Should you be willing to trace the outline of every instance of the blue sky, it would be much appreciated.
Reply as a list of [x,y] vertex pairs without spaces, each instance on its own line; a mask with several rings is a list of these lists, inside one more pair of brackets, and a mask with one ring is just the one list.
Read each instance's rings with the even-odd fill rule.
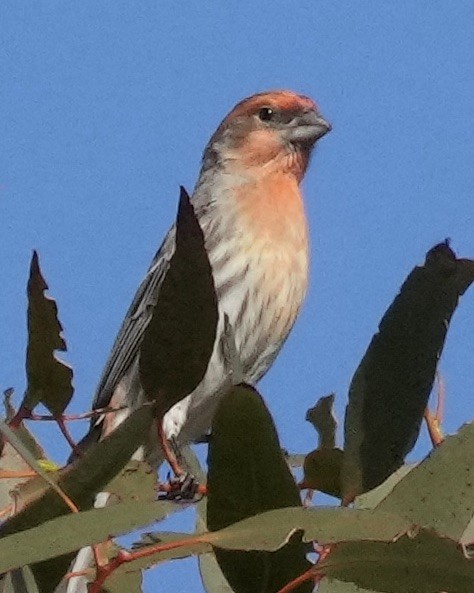
[[[304,184],[312,241],[311,285],[305,308],[278,361],[260,385],[274,415],[284,446],[296,452],[314,447],[314,435],[303,414],[317,397],[336,391],[338,416],[342,420],[349,382],[384,312],[406,275],[431,246],[449,236],[459,256],[474,257],[474,135],[474,4],[469,0],[452,3],[401,0],[397,2],[270,1],[113,2],[4,0],[0,9],[1,116],[0,121],[0,268],[2,275],[0,318],[0,388],[14,386],[20,395],[24,387],[26,285],[31,249],[38,249],[51,294],[57,299],[75,374],[76,395],[71,410],[88,410],[90,398],[122,317],[158,245],[175,216],[179,183],[192,190],[204,145],[225,113],[242,97],[269,88],[290,88],[314,97],[334,130],[321,141]],[[447,385],[446,430],[453,431],[473,416],[474,289],[464,296],[453,320],[441,366]],[[171,577],[174,590],[185,593],[198,591],[191,562],[161,567],[146,575],[147,591],[168,591]],[[67,451],[61,442],[49,442],[49,453],[60,461]],[[424,455],[428,445],[424,433],[416,452]]]

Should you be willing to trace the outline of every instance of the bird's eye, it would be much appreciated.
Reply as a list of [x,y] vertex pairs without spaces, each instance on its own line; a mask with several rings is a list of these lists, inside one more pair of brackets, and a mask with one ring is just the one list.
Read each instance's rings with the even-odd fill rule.
[[272,108],[268,107],[264,107],[259,110],[258,115],[259,119],[263,121],[268,121],[272,120],[275,114],[274,110]]

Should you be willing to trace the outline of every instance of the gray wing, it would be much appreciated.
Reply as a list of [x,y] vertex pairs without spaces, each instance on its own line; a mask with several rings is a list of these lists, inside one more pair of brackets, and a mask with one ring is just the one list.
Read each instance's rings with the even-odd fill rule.
[[114,343],[95,394],[93,405],[94,410],[108,406],[115,389],[137,358],[145,330],[151,318],[154,306],[157,300],[163,279],[169,267],[169,262],[174,252],[175,244],[175,227],[172,227],[154,258],[145,278],[139,287],[130,306]]

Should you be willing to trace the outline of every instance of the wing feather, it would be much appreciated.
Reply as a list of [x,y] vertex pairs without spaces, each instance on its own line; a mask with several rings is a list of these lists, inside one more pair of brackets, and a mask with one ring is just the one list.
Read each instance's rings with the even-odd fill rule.
[[97,388],[93,404],[94,409],[102,408],[108,406],[115,389],[132,366],[138,357],[140,345],[146,328],[152,316],[153,308],[156,303],[164,277],[169,267],[169,263],[175,248],[175,228],[173,227],[168,233],[163,243],[153,259],[146,275],[139,287],[126,314],[113,346]]

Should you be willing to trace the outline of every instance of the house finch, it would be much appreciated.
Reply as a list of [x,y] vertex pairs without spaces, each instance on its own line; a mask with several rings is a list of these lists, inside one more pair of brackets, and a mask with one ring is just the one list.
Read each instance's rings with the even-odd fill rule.
[[[301,308],[308,282],[308,229],[300,188],[315,142],[331,129],[310,98],[289,91],[279,90],[254,95],[238,103],[221,123],[205,148],[199,178],[192,196],[192,204],[204,235],[206,248],[213,272],[218,302],[219,320],[214,348],[205,377],[195,390],[169,410],[164,417],[164,432],[168,438],[174,437],[179,442],[188,442],[203,436],[209,429],[218,398],[227,377],[222,343],[225,313],[233,329],[244,381],[250,384],[257,382],[271,366],[288,335]],[[175,233],[172,227],[157,253],[127,313],[107,363],[94,400],[94,408],[126,406],[134,409],[145,399],[139,380],[139,349],[174,248]],[[84,444],[101,438],[123,420],[128,409],[92,421],[90,432],[83,440]]]

